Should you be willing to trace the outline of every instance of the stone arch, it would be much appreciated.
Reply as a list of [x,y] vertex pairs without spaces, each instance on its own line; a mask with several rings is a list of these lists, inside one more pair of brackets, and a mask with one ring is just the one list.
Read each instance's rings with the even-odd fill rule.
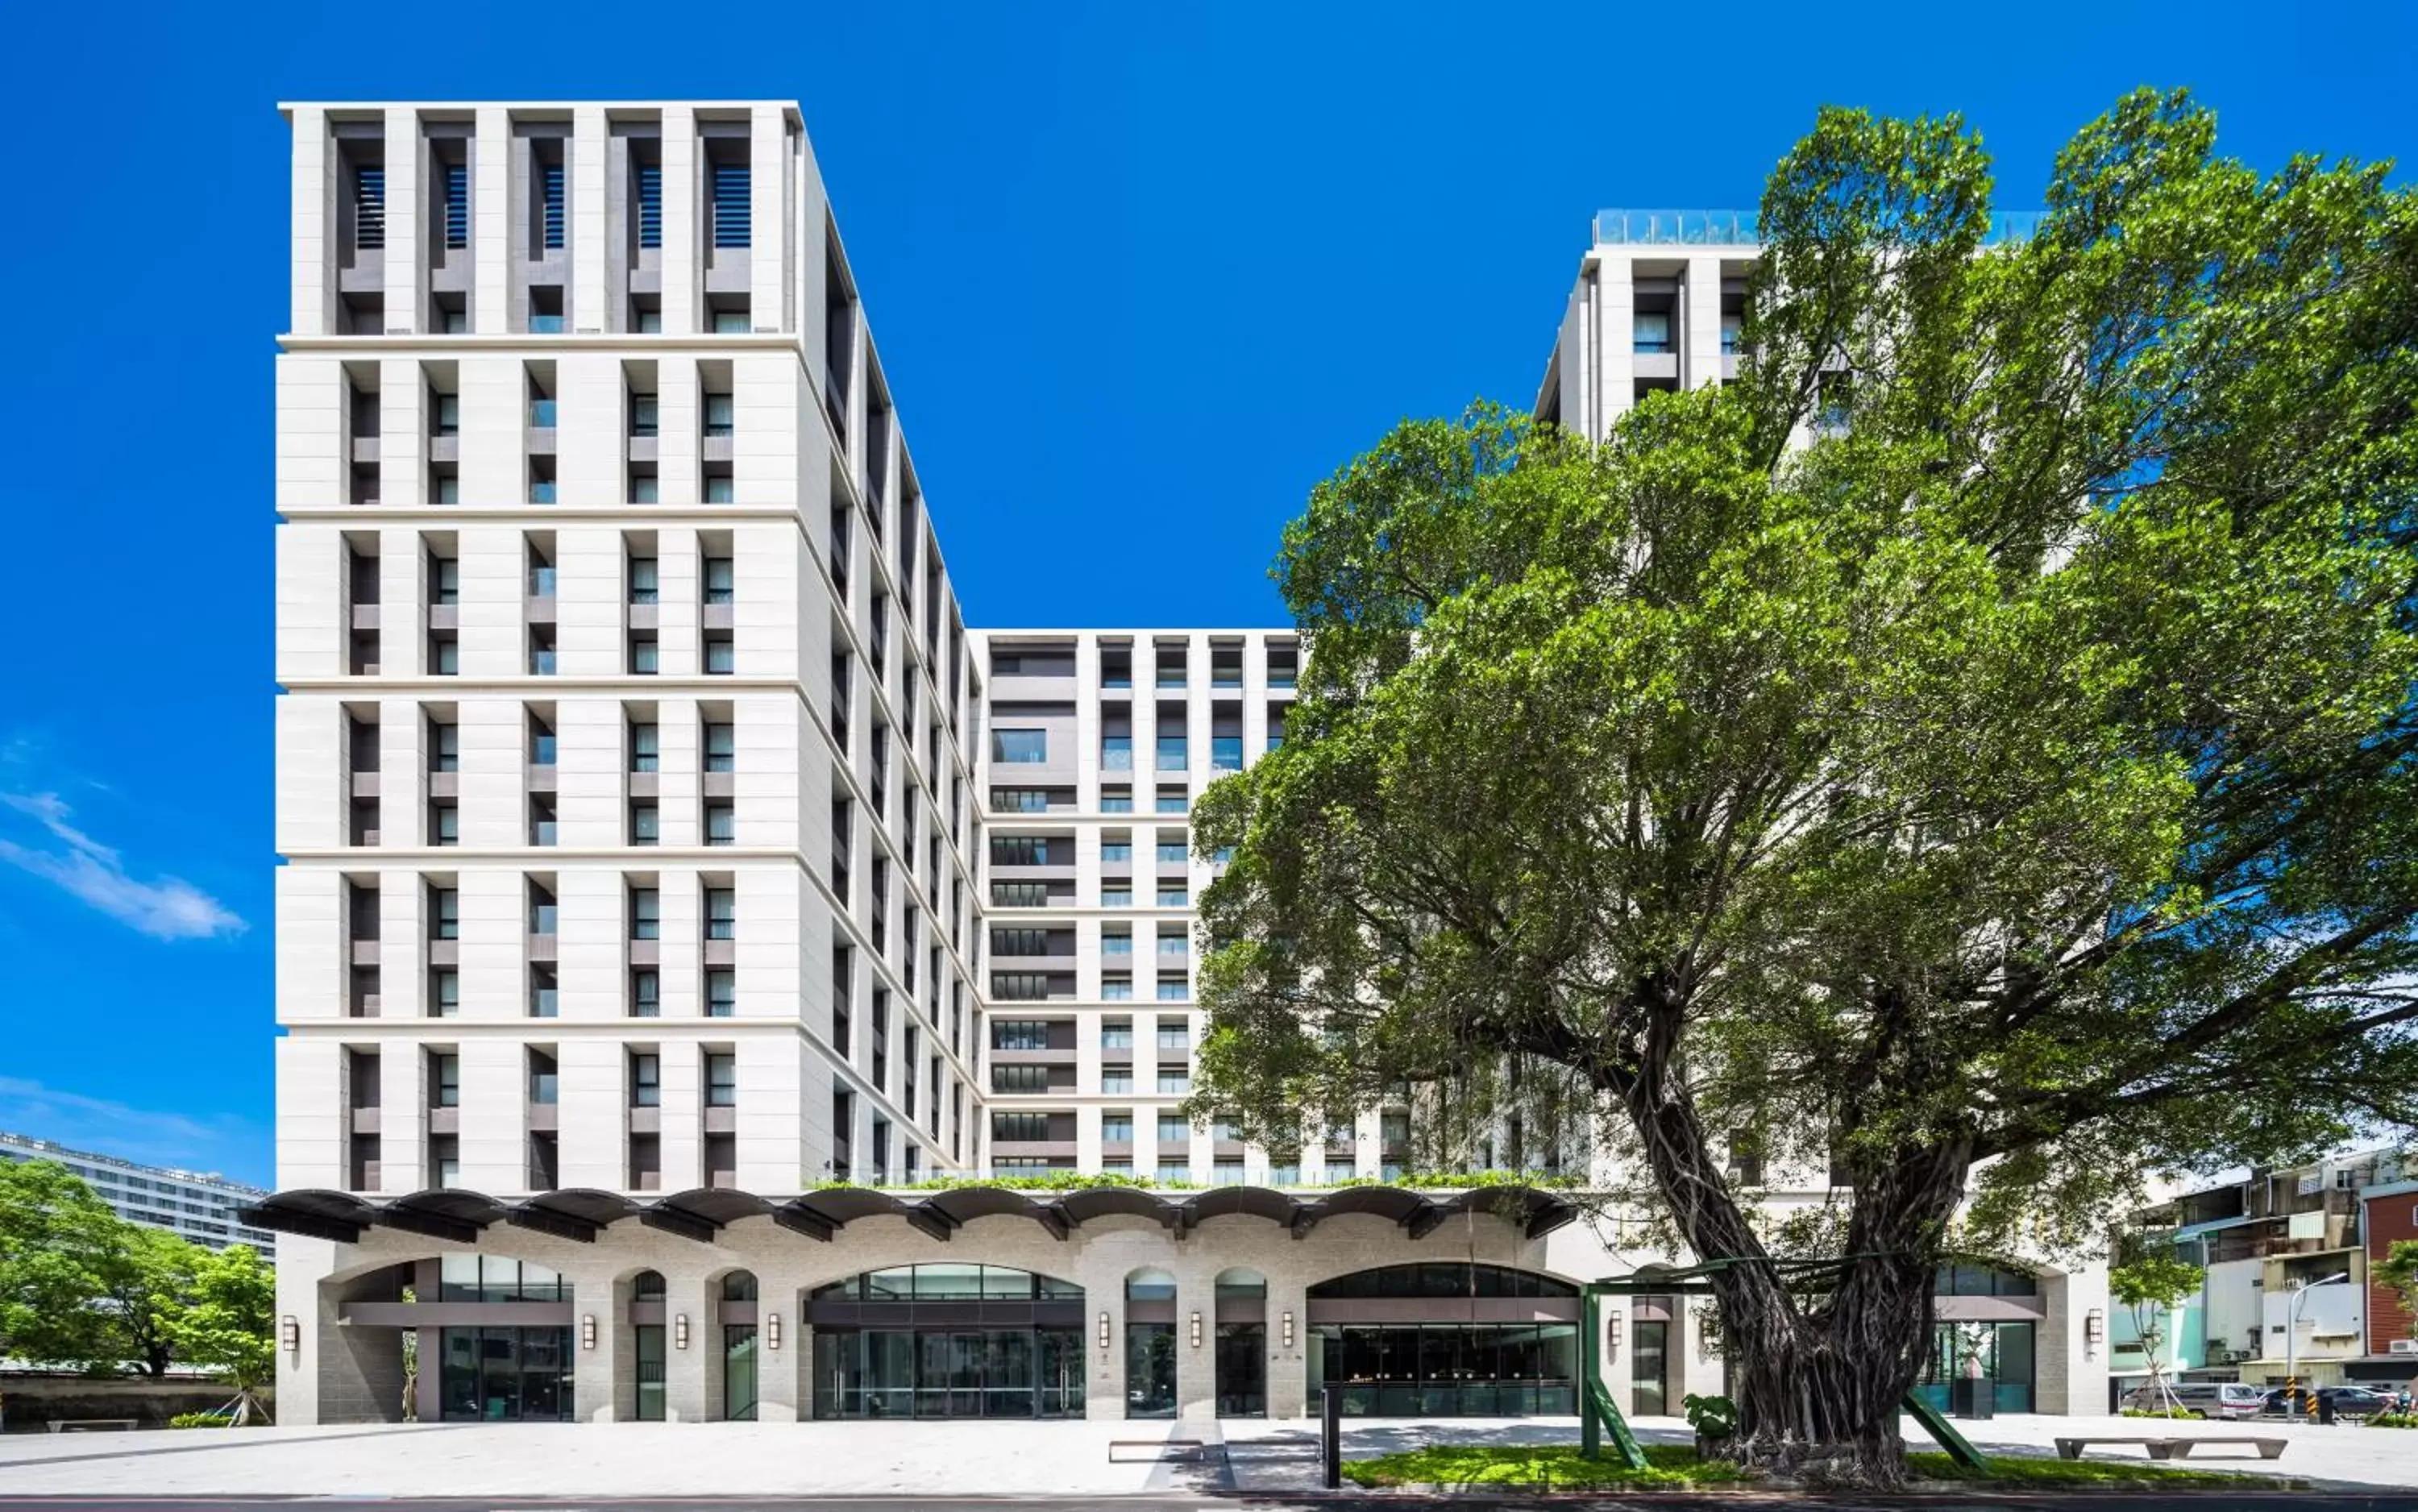
[[706,1416],[709,1420],[756,1421],[762,1399],[763,1355],[758,1298],[759,1282],[754,1270],[742,1264],[717,1268],[706,1277],[703,1313],[711,1321],[702,1338],[706,1382]]

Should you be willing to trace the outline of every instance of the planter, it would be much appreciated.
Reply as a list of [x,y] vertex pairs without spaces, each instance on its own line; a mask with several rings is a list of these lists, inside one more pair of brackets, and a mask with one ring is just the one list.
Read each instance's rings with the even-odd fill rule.
[[1950,1408],[1951,1416],[1966,1419],[1990,1419],[1995,1417],[1995,1383],[1987,1379],[1960,1378],[1950,1382]]

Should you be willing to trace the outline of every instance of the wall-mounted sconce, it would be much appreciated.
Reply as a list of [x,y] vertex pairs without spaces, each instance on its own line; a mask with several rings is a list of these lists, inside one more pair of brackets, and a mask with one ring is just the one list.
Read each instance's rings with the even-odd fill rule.
[[781,1348],[782,1332],[780,1315],[776,1312],[766,1314],[765,1322],[765,1338],[768,1351],[778,1352]]
[[675,1349],[684,1351],[689,1347],[689,1321],[687,1316],[683,1313],[674,1316],[673,1342]]
[[582,1314],[580,1328],[581,1347],[583,1351],[591,1351],[596,1348],[597,1336],[597,1323],[594,1314]]
[[2105,1314],[2104,1309],[2093,1307],[2087,1312],[2085,1321],[2085,1338],[2087,1357],[2094,1356],[2105,1336]]
[[1104,1309],[1098,1314],[1097,1326],[1097,1347],[1104,1351],[1110,1348],[1111,1324],[1110,1314]]
[[280,1338],[283,1349],[289,1353],[298,1353],[299,1344],[299,1333],[298,1321],[294,1315],[286,1315],[282,1318],[280,1325]]
[[1608,1351],[1617,1351],[1621,1345],[1623,1334],[1623,1314],[1618,1310],[1610,1310],[1605,1315],[1605,1346]]
[[1189,1343],[1191,1348],[1197,1349],[1201,1347],[1202,1342],[1202,1321],[1201,1312],[1194,1310],[1189,1315]]
[[1283,1312],[1280,1317],[1280,1328],[1281,1347],[1289,1352],[1294,1345],[1294,1315],[1289,1310]]

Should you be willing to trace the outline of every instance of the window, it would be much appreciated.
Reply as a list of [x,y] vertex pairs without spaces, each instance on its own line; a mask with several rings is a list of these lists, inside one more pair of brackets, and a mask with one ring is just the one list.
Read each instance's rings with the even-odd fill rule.
[[557,739],[555,731],[547,724],[532,715],[528,724],[529,745],[529,761],[532,766],[552,767],[557,765]]
[[707,1106],[729,1107],[737,1105],[738,1082],[735,1052],[708,1052],[705,1057]]
[[1157,1074],[1157,1092],[1162,1094],[1189,1094],[1191,1088],[1191,1077],[1187,1071],[1161,1071]]
[[989,793],[989,806],[994,812],[1029,813],[1046,812],[1049,806],[1049,791],[1042,788],[1008,788],[993,787]]
[[1188,810],[1188,790],[1181,786],[1162,786],[1156,791],[1155,811],[1161,814],[1182,814]]
[[726,635],[709,636],[704,643],[704,671],[710,675],[729,675],[735,673],[735,644],[729,636]]
[[451,1109],[460,1106],[459,1055],[449,1052],[433,1052],[430,1057],[430,1107]]
[[353,172],[354,245],[358,251],[382,250],[384,245],[384,178],[382,166],[357,166]]
[[543,794],[531,794],[528,799],[529,845],[536,847],[551,847],[558,844],[559,831],[554,797]]
[[1108,771],[1130,771],[1133,766],[1132,741],[1130,735],[1104,735],[1102,741],[1101,767]]
[[634,173],[636,206],[637,244],[640,249],[652,250],[661,248],[662,176],[660,164],[643,163],[636,166]]
[[1044,1141],[1049,1138],[1048,1129],[1049,1115],[1038,1112],[994,1112],[991,1121],[992,1138],[996,1140],[1025,1142]]
[[1156,1000],[1166,1001],[1181,1001],[1189,1000],[1188,985],[1181,979],[1172,980],[1161,979],[1156,984]]
[[994,1064],[991,1069],[991,1090],[998,1093],[1041,1093],[1048,1092],[1048,1067],[1035,1064]]
[[1100,1092],[1110,1094],[1130,1094],[1134,1090],[1132,1074],[1129,1067],[1103,1068],[1100,1078]]
[[449,1017],[458,1016],[460,1002],[460,978],[457,970],[449,967],[432,970],[430,1010],[431,1016]]
[[1051,865],[1049,841],[1047,837],[1005,835],[993,835],[990,840],[990,860],[994,865]]
[[712,168],[711,191],[712,245],[718,249],[742,249],[750,246],[750,170],[747,164],[714,163]]
[[559,905],[554,893],[544,887],[532,881],[528,893],[528,933],[537,936],[554,936],[559,931]]
[[459,395],[454,393],[431,392],[431,435],[436,438],[459,437]]
[[631,972],[629,1011],[632,1017],[655,1017],[660,1016],[660,975],[655,968],[637,968]]
[[994,1000],[1006,1001],[1037,1000],[1050,997],[1050,980],[1045,972],[993,972],[991,978],[991,995]]
[[708,476],[704,480],[704,494],[703,502],[710,504],[724,504],[735,502],[734,480],[727,474]]
[[1133,942],[1130,930],[1104,930],[1101,939],[1102,955],[1109,956],[1130,957],[1133,953]]
[[1130,787],[1104,787],[1101,792],[1099,806],[1102,813],[1133,813],[1133,799]]
[[430,835],[431,844],[437,847],[451,847],[459,844],[459,817],[457,805],[447,801],[431,804]]
[[1672,350],[1670,316],[1668,313],[1638,312],[1632,315],[1634,349],[1639,353],[1651,354],[1668,353]]
[[1134,900],[1129,881],[1120,879],[1114,882],[1103,882],[1100,893],[1100,905],[1105,908],[1116,908],[1130,907]]
[[528,970],[528,1016],[539,1018],[553,1018],[559,1016],[559,980],[557,967],[533,963]]
[[1130,1020],[1106,1020],[1102,1023],[1100,1043],[1103,1049],[1130,1049],[1133,1046],[1133,1028]]
[[451,557],[432,557],[430,565],[431,601],[435,606],[456,606],[459,603],[459,558]]
[[1132,846],[1130,840],[1125,839],[1113,840],[1104,839],[1101,845],[1101,860],[1103,863],[1130,863],[1132,860]]
[[1188,848],[1180,832],[1176,832],[1177,838],[1167,838],[1169,832],[1161,832],[1160,837],[1156,842],[1156,860],[1161,863],[1185,864],[1188,859]]
[[1232,772],[1241,771],[1243,766],[1243,743],[1240,736],[1212,736],[1212,771]]
[[1181,735],[1162,735],[1157,738],[1155,757],[1156,767],[1163,771],[1184,771],[1188,763],[1188,738]]
[[437,940],[454,940],[459,939],[459,894],[457,889],[439,887],[430,891],[431,938]]
[[557,661],[554,630],[549,626],[530,625],[528,629],[528,673],[533,676],[551,676],[557,671]]
[[710,772],[728,772],[735,770],[735,725],[727,722],[707,722],[704,726],[704,770]]
[[1187,906],[1188,894],[1187,887],[1178,886],[1160,886],[1156,892],[1156,906],[1163,908],[1183,908]]
[[630,893],[631,939],[638,940],[653,940],[661,939],[661,898],[659,890],[652,887],[633,888]]
[[1047,731],[1040,729],[1016,728],[999,728],[992,732],[992,758],[995,762],[1014,764],[1036,764],[1047,762]]
[[1180,1023],[1172,1025],[1163,1023],[1156,1029],[1156,1046],[1162,1050],[1188,1051],[1190,1046],[1190,1034],[1188,1026]]
[[710,438],[727,438],[734,435],[734,397],[731,393],[709,391],[703,397],[703,435]]
[[736,890],[726,888],[708,888],[705,893],[706,911],[706,939],[715,940],[729,940],[736,939]]
[[655,723],[639,721],[629,725],[631,771],[637,773],[656,772],[659,769],[659,729]]
[[736,1010],[736,970],[725,968],[709,969],[706,973],[706,1016],[710,1017],[733,1017]]
[[659,559],[652,557],[631,557],[628,561],[628,603],[633,605],[650,605],[659,603]]
[[1101,1128],[1101,1138],[1104,1143],[1130,1143],[1133,1138],[1133,1122],[1130,1115],[1103,1115]]
[[705,603],[710,604],[729,604],[735,603],[735,559],[728,557],[709,557],[704,558]]
[[528,1102],[540,1106],[553,1106],[559,1103],[559,1069],[556,1056],[532,1048],[528,1053]]
[[651,633],[632,634],[629,644],[630,669],[633,675],[655,675],[659,668],[659,648],[657,637]]
[[443,226],[444,247],[449,250],[459,250],[467,248],[469,229],[468,165],[448,163],[440,168],[443,200]]
[[993,1020],[991,1042],[994,1050],[1037,1051],[1048,1048],[1048,1026],[1046,1020],[1025,1019]]
[[1742,333],[1742,314],[1733,313],[1723,313],[1720,321],[1720,350],[1722,355],[1736,355],[1741,350]]
[[652,847],[660,844],[660,806],[653,801],[632,802],[629,817],[630,844],[635,847]]
[[705,843],[709,846],[730,846],[735,844],[735,805],[727,802],[708,802],[704,809],[704,822]]
[[1191,1130],[1181,1115],[1161,1113],[1156,1119],[1156,1139],[1163,1144],[1181,1144],[1189,1142]]
[[1133,997],[1133,984],[1129,971],[1103,974],[1101,996],[1104,1000],[1130,1000]]
[[637,1107],[653,1107],[661,1105],[660,1056],[652,1052],[635,1052],[629,1057],[631,1106]]

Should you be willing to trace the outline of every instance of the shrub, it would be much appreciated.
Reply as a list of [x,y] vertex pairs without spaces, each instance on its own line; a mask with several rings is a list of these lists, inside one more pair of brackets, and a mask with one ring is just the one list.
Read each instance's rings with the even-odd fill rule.
[[170,1418],[167,1426],[173,1429],[224,1428],[230,1426],[233,1416],[221,1409],[204,1412],[189,1412],[176,1414]]
[[2193,1419],[2199,1415],[2189,1410],[2178,1407],[2152,1410],[2130,1408],[2123,1409],[2120,1415],[2129,1418]]
[[1737,1406],[1730,1397],[1719,1395],[1708,1396],[1691,1394],[1684,1397],[1683,1408],[1686,1418],[1700,1439],[1716,1442],[1729,1438],[1736,1432],[1738,1417]]
[[2384,1413],[2371,1415],[2365,1420],[2368,1427],[2405,1428],[2418,1428],[2418,1413]]

